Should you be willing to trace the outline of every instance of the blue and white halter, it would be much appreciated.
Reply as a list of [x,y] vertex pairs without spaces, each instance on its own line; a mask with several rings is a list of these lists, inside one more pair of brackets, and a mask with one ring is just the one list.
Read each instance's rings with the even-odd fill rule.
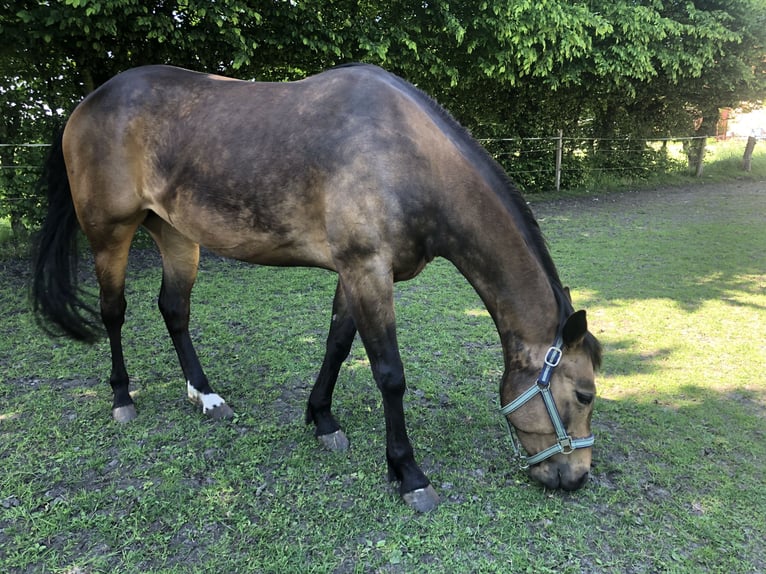
[[[536,382],[517,398],[510,403],[501,407],[500,412],[504,417],[508,426],[515,455],[520,461],[522,469],[539,463],[557,454],[571,454],[575,449],[592,447],[595,441],[593,434],[583,438],[573,438],[567,433],[554,401],[550,388],[550,383],[554,370],[560,362],[563,354],[563,337],[559,334],[554,343],[549,349],[546,354],[542,370]],[[516,411],[534,398],[537,394],[541,395],[554,428],[557,438],[557,442],[551,446],[531,456],[525,455],[515,430],[507,416]]]

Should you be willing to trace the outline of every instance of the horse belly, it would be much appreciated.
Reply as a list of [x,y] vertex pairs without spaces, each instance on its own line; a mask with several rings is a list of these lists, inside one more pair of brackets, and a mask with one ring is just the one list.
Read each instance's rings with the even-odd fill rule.
[[184,207],[168,210],[155,205],[151,209],[188,238],[213,252],[226,257],[257,264],[289,266],[313,266],[333,269],[332,257],[324,229],[314,220],[305,216],[280,217],[264,213],[254,214],[250,209],[215,209],[208,205],[191,204]]
[[242,243],[226,246],[201,244],[212,251],[223,256],[255,264],[281,266],[302,266],[319,267],[334,270],[334,265],[329,251],[320,241],[314,242],[302,239],[275,238],[271,236],[255,233],[242,237]]

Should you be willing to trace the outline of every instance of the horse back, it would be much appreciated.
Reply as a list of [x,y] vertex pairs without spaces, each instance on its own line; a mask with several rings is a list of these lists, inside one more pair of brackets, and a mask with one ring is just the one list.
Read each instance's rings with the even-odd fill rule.
[[65,131],[64,148],[79,216],[113,220],[153,212],[195,242],[231,257],[267,264],[309,264],[334,269],[338,258],[351,251],[385,250],[412,255],[400,258],[398,274],[414,272],[428,256],[425,237],[445,199],[436,189],[454,183],[454,160],[464,159],[439,123],[398,78],[371,66],[340,68],[297,82],[275,83],[246,82],[163,66],[132,69],[112,79],[88,97],[74,112]]

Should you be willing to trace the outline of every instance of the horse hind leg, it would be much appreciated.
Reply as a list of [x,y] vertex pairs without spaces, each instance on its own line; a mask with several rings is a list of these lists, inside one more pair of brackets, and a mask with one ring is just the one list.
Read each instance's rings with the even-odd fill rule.
[[122,343],[121,332],[125,317],[126,303],[124,294],[125,288],[125,276],[130,245],[138,223],[110,227],[109,232],[96,232],[95,228],[89,228],[88,238],[94,253],[95,268],[100,290],[100,308],[102,320],[106,329],[110,346],[112,365],[109,381],[113,392],[113,405],[112,410],[113,418],[118,422],[128,422],[136,417],[136,409],[129,392],[129,378],[125,364]]
[[190,337],[189,330],[190,300],[192,288],[196,278],[199,259],[199,245],[182,235],[174,228],[155,215],[151,213],[144,224],[159,247],[163,262],[163,275],[158,304],[187,382],[187,394],[190,400],[201,407],[203,413],[214,419],[231,418],[234,413],[221,396],[214,392],[202,367]]
[[326,343],[326,350],[321,368],[309,398],[306,413],[306,424],[314,422],[316,429],[316,437],[324,447],[331,451],[338,452],[347,450],[349,446],[348,439],[331,412],[332,397],[340,368],[350,351],[356,332],[356,327],[347,305],[346,299],[339,281],[333,303],[331,324]]

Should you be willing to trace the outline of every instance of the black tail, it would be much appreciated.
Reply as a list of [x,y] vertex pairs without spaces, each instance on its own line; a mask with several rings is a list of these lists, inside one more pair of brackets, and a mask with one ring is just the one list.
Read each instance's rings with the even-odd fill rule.
[[81,341],[92,342],[100,337],[101,331],[98,313],[83,301],[83,290],[79,287],[77,274],[79,225],[75,212],[62,149],[63,130],[54,141],[50,149],[39,184],[40,191],[45,189],[48,201],[48,211],[42,227],[36,237],[33,249],[33,262],[31,292],[32,309],[39,325],[50,335],[65,335]]

